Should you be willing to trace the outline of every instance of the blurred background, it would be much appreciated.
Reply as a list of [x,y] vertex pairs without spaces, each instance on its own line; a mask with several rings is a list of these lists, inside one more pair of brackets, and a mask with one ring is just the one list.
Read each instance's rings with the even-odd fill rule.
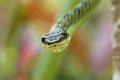
[[[43,49],[41,45],[41,39],[40,39],[42,34],[48,32],[53,24],[55,23],[56,17],[59,13],[61,7],[64,2],[64,0],[0,0],[0,80],[32,80],[30,75],[34,75],[34,69],[37,64],[39,64],[38,62],[41,57],[42,52],[43,54]],[[101,4],[100,5],[94,13],[73,35],[70,44],[65,53],[66,54],[63,59],[62,64],[60,64],[59,69],[57,72],[56,79],[54,80],[111,80],[112,71],[111,52],[111,43],[110,38],[111,40],[112,22],[112,16],[110,8],[111,7],[110,2],[110,0],[102,0]]]

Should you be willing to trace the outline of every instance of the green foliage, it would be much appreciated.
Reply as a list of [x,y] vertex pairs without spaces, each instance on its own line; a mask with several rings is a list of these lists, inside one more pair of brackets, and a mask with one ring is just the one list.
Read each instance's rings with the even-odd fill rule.
[[1,57],[2,61],[1,59],[2,62],[0,62],[4,64],[0,64],[1,68],[0,75],[1,73],[2,78],[6,78],[7,75],[7,78],[13,78],[11,77],[15,76],[16,72],[16,66],[17,66],[16,62],[17,64],[16,59],[17,61],[16,49],[12,46],[7,46],[6,48],[5,46],[3,50],[0,50],[3,52],[0,52],[0,54],[2,58]]

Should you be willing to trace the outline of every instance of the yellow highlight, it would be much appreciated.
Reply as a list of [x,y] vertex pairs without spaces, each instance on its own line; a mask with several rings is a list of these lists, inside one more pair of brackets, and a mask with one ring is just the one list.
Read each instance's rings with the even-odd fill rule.
[[71,38],[70,35],[68,38],[61,42],[50,44],[52,45],[44,45],[43,43],[43,47],[47,48],[49,50],[55,52],[60,52],[66,49],[70,42]]

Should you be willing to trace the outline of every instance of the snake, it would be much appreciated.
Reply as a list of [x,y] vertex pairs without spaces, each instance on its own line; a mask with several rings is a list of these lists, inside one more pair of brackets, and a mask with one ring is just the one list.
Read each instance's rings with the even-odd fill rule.
[[74,24],[82,22],[82,20],[89,17],[91,12],[93,12],[93,9],[96,8],[96,4],[97,6],[100,0],[82,0],[70,10],[64,14],[64,15],[59,18],[58,19],[52,27],[49,32],[42,35],[41,40],[43,47],[44,47],[51,51],[56,52],[60,52],[66,49],[68,46],[71,40],[71,36],[68,32],[68,29]]

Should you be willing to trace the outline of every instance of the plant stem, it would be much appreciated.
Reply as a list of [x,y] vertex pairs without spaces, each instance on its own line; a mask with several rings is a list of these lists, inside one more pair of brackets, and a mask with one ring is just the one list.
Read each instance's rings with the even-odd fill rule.
[[113,46],[112,50],[113,54],[112,55],[113,65],[114,71],[113,76],[113,80],[120,80],[120,0],[110,0],[112,1],[112,5],[113,17],[113,23],[114,21],[113,28],[112,43],[112,48]]
[[35,72],[34,72],[32,80],[54,80],[55,76],[55,74],[56,74],[61,62],[62,62],[62,60],[65,54],[63,53],[57,53],[47,52],[42,54],[40,59],[38,61],[37,65],[35,69]]

